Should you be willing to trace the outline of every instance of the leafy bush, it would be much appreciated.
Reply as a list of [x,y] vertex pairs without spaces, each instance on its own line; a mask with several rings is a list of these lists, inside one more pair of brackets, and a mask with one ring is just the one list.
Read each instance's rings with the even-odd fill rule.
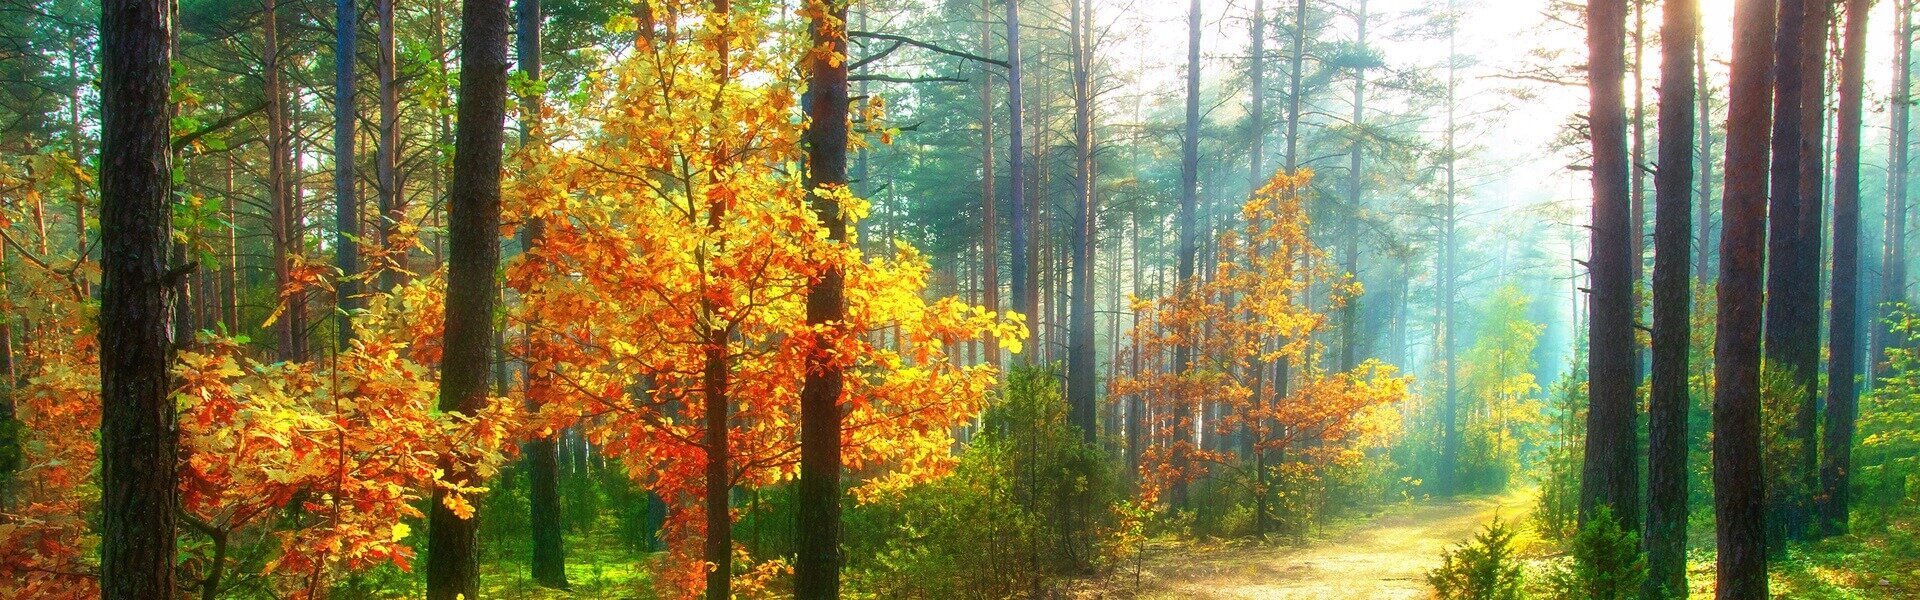
[[1639,596],[1646,575],[1644,559],[1636,532],[1624,529],[1609,507],[1602,506],[1575,535],[1568,548],[1571,560],[1548,574],[1548,586],[1554,597],[1569,600],[1622,600]]
[[1892,513],[1912,510],[1920,506],[1920,316],[1902,307],[1890,321],[1894,334],[1884,357],[1884,373],[1870,394],[1863,398],[1859,416],[1858,448],[1854,455],[1854,476],[1855,503],[1872,526],[1884,523]]
[[1442,565],[1426,574],[1427,583],[1434,588],[1434,598],[1441,600],[1520,600],[1523,596],[1523,570],[1521,562],[1515,555],[1515,530],[1496,518],[1471,540],[1456,549],[1442,552]]
[[[988,410],[981,432],[974,437],[950,476],[881,497],[870,504],[849,508],[845,523],[849,587],[862,595],[905,598],[998,598],[1038,595],[1049,579],[1089,572],[1117,548],[1111,541],[1123,528],[1118,484],[1100,447],[1082,442],[1081,432],[1068,424],[1055,372],[1043,369],[1017,369],[1009,374],[1005,397]],[[1126,527],[1138,534],[1138,523]]]
[[1583,356],[1576,355],[1572,367],[1554,383],[1549,406],[1552,433],[1540,464],[1538,504],[1532,518],[1535,530],[1545,539],[1558,542],[1569,539],[1577,533],[1579,492],[1585,427],[1582,408],[1587,404]]

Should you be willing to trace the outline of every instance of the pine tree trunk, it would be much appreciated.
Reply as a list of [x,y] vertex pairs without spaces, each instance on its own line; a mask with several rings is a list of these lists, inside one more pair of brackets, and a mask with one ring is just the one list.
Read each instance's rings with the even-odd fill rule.
[[1716,278],[1712,260],[1712,210],[1714,195],[1714,157],[1711,101],[1712,89],[1706,70],[1707,59],[1704,42],[1697,26],[1692,36],[1694,40],[1696,95],[1698,100],[1696,127],[1699,139],[1698,154],[1698,189],[1695,245],[1696,251],[1695,274],[1700,281],[1709,282]]
[[1793,472],[1799,486],[1794,490],[1786,534],[1790,539],[1806,539],[1813,524],[1819,479],[1820,353],[1823,267],[1822,261],[1826,190],[1828,65],[1830,32],[1838,0],[1808,0],[1808,13],[1803,47],[1807,78],[1802,88],[1803,135],[1801,147],[1799,209],[1794,222],[1795,249],[1791,261],[1796,280],[1803,283],[1791,290],[1792,312],[1801,318],[1793,322],[1791,361],[1803,394],[1796,405],[1794,437],[1801,442]]
[[1445,106],[1446,113],[1443,151],[1444,161],[1445,194],[1438,234],[1441,247],[1436,257],[1438,274],[1435,291],[1438,296],[1439,350],[1443,360],[1443,397],[1439,416],[1441,423],[1441,452],[1436,468],[1436,490],[1440,496],[1450,496],[1458,491],[1458,458],[1460,442],[1458,428],[1457,369],[1454,316],[1457,276],[1455,271],[1456,183],[1457,154],[1456,150],[1457,32],[1457,16],[1455,2],[1448,0],[1448,57]]
[[[801,452],[797,502],[798,526],[795,592],[800,600],[827,600],[840,595],[840,454],[842,371],[837,360],[825,353],[830,340],[820,340],[807,358],[808,368],[801,392]],[[846,186],[848,135],[848,91],[845,61],[813,60],[809,65],[807,109],[810,121],[804,137],[808,153],[808,190]],[[837,267],[832,267],[808,289],[807,322],[814,327],[838,328],[845,318],[844,273]],[[830,0],[811,26],[815,47],[826,46],[843,55],[847,52],[844,24],[847,10],[845,1]],[[815,196],[811,203],[831,241],[838,243],[846,240],[846,222],[836,202]]]
[[1097,210],[1095,197],[1093,51],[1091,4],[1089,0],[1075,0],[1070,21],[1071,35],[1077,183],[1071,255],[1072,275],[1069,294],[1069,337],[1067,385],[1070,423],[1080,428],[1083,441],[1091,445],[1097,437],[1096,395],[1097,375],[1094,306],[1094,281],[1097,240]]
[[[534,580],[542,586],[559,589],[568,589],[564,540],[565,524],[558,485],[558,457],[554,436],[530,438],[523,446],[529,482],[529,520],[532,542],[530,571]],[[517,0],[515,17],[517,26],[516,53],[519,68],[531,82],[542,79],[541,44],[544,15],[540,0]],[[533,93],[525,96],[521,104],[521,144],[538,143],[539,124],[544,106],[542,94]],[[550,374],[536,371],[530,363],[527,367],[526,400],[528,411],[538,410],[552,384]],[[543,235],[544,222],[533,218],[523,227],[521,243],[523,253],[535,253]],[[533,327],[527,327],[529,337],[535,335]],[[529,350],[537,342],[528,340]]]
[[1791,480],[1769,487],[1769,548],[1782,551],[1786,539],[1797,536],[1805,525],[1809,489],[1802,484],[1814,465],[1801,459],[1817,443],[1807,428],[1812,425],[1817,395],[1819,325],[1818,260],[1820,252],[1819,215],[1821,200],[1820,148],[1823,134],[1824,66],[1828,0],[1782,0],[1775,44],[1778,86],[1775,92],[1771,171],[1764,335],[1767,368],[1784,369],[1800,389],[1792,437],[1801,442],[1803,451],[1789,471]]
[[100,580],[102,599],[147,600],[173,598],[178,496],[174,465],[177,459],[176,409],[169,393],[173,347],[168,332],[167,293],[174,277],[166,263],[171,244],[170,85],[170,20],[168,3],[160,0],[104,0],[101,21],[101,84],[100,223],[102,291],[100,309],[101,455]]
[[[982,283],[982,306],[994,314],[1000,311],[998,257],[999,246],[997,205],[995,201],[994,124],[993,110],[994,106],[993,78],[982,64],[981,87],[982,109],[981,117],[982,129]],[[992,53],[991,0],[982,0],[982,14],[980,40],[982,57]],[[987,335],[982,338],[987,363],[997,367],[1002,364],[997,335]],[[864,172],[864,148],[862,162]]]
[[[1203,26],[1200,0],[1191,0],[1189,16],[1189,36],[1185,106],[1186,115],[1182,143],[1182,166],[1181,193],[1178,218],[1178,287],[1190,287],[1195,273],[1197,246],[1197,225],[1196,216],[1198,201],[1199,167],[1198,149],[1200,120],[1201,34]],[[1190,359],[1191,349],[1182,344],[1175,349],[1174,373],[1184,373]]]
[[1695,103],[1695,47],[1699,24],[1697,0],[1665,0],[1663,11],[1656,183],[1655,257],[1653,287],[1651,395],[1649,403],[1647,522],[1645,533],[1648,575],[1643,596],[1651,598],[1673,597],[1686,593],[1686,551],[1690,389],[1689,351],[1692,284],[1690,244],[1692,234]]
[[1005,0],[1008,74],[1009,149],[1008,158],[1010,228],[1009,289],[1014,308],[1025,315],[1029,339],[1021,362],[1032,363],[1038,350],[1034,333],[1039,316],[1035,300],[1030,262],[1030,209],[1027,202],[1027,182],[1023,144],[1024,131],[1021,56],[1019,41],[1019,0]]
[[1827,400],[1824,439],[1825,456],[1820,469],[1819,522],[1815,532],[1821,535],[1843,535],[1848,529],[1850,462],[1858,397],[1856,378],[1858,374],[1857,313],[1859,287],[1860,159],[1867,23],[1870,6],[1866,0],[1847,0],[1839,94],[1834,216],[1834,246]]
[[1890,103],[1891,137],[1889,156],[1888,194],[1884,214],[1884,239],[1881,282],[1878,298],[1879,308],[1875,313],[1877,323],[1871,329],[1872,341],[1869,360],[1875,379],[1887,375],[1884,351],[1898,339],[1887,322],[1897,304],[1907,301],[1907,255],[1906,248],[1911,122],[1911,64],[1913,37],[1912,15],[1914,6],[1911,0],[1895,0],[1896,32],[1892,99]]
[[[1342,240],[1343,270],[1358,280],[1360,267],[1359,224],[1363,212],[1364,188],[1364,146],[1366,138],[1365,119],[1366,63],[1362,62],[1355,66],[1351,124],[1356,133],[1349,149],[1349,185],[1346,211],[1342,223]],[[1357,365],[1360,336],[1358,329],[1358,315],[1363,296],[1357,295],[1346,300],[1341,309],[1340,324],[1342,341],[1339,368],[1343,372],[1351,370]],[[1367,51],[1368,12],[1365,0],[1360,0],[1356,9],[1356,42],[1362,54]]]
[[400,282],[400,271],[406,269],[406,251],[392,248],[392,237],[398,224],[405,220],[397,166],[399,147],[397,60],[396,50],[394,0],[375,0],[379,26],[376,71],[379,108],[379,127],[375,161],[376,185],[378,196],[377,208],[382,218],[378,230],[380,248],[390,253],[386,258],[388,264],[381,265],[378,286],[381,292],[389,291]]
[[1712,448],[1717,551],[1716,594],[1722,600],[1758,600],[1767,598],[1764,473],[1761,462],[1760,349],[1761,307],[1767,219],[1768,152],[1773,76],[1774,1],[1770,0],[1740,0],[1735,6],[1735,32],[1729,88],[1729,125],[1726,155],[1722,199],[1722,228],[1717,304]]
[[[293,254],[299,248],[300,234],[298,226],[297,208],[290,177],[293,150],[289,122],[287,94],[282,81],[282,53],[277,0],[265,0],[262,21],[264,44],[262,74],[266,101],[268,169],[267,181],[276,295],[285,293],[292,285]],[[280,314],[274,328],[277,357],[285,361],[303,360],[304,354],[298,320],[292,317],[300,308],[293,298],[286,298],[285,314]]]
[[1635,531],[1639,526],[1637,471],[1635,451],[1638,441],[1636,418],[1637,353],[1634,330],[1634,250],[1625,115],[1621,90],[1626,8],[1624,0],[1592,0],[1588,5],[1590,115],[1593,163],[1593,219],[1590,261],[1591,276],[1589,378],[1590,391],[1580,513],[1583,524],[1600,507],[1609,507],[1625,529]]
[[335,80],[334,179],[336,232],[335,245],[335,266],[340,270],[340,279],[336,284],[337,345],[344,350],[354,336],[349,315],[361,308],[359,278],[360,271],[359,248],[360,227],[357,191],[355,144],[356,139],[355,82],[354,66],[357,60],[358,13],[353,0],[335,0]]
[[[444,337],[438,407],[444,411],[472,414],[486,407],[494,310],[500,286],[495,276],[500,264],[499,228],[508,60],[508,35],[513,23],[506,1],[463,0],[461,14],[461,58],[453,168],[447,216],[449,250]],[[477,518],[462,518],[445,505],[442,491],[436,489],[429,517],[428,596],[431,600],[478,597],[478,561]],[[482,485],[476,473],[443,461],[449,481],[464,485]]]

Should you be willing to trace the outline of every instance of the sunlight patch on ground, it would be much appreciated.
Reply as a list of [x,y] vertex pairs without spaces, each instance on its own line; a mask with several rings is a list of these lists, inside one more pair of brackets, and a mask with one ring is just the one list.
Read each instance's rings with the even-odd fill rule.
[[1135,596],[1143,598],[1248,599],[1416,599],[1428,597],[1423,574],[1437,564],[1442,550],[1466,539],[1496,516],[1527,532],[1522,536],[1533,538],[1524,521],[1535,501],[1531,490],[1518,490],[1501,495],[1399,506],[1323,539],[1296,546],[1243,543],[1155,546],[1139,576],[1137,587],[1132,572],[1117,575],[1102,586],[1102,595]]

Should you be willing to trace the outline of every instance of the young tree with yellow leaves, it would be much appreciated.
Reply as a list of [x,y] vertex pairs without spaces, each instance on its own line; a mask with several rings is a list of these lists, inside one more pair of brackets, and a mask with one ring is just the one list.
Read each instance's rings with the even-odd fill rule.
[[[1381,410],[1407,397],[1406,381],[1392,366],[1369,360],[1344,373],[1328,373],[1306,360],[1315,333],[1328,326],[1327,316],[1308,307],[1304,299],[1313,281],[1332,281],[1332,310],[1360,291],[1350,278],[1333,272],[1324,250],[1313,245],[1306,235],[1307,218],[1300,198],[1313,174],[1303,171],[1275,176],[1242,206],[1242,231],[1223,233],[1217,245],[1220,267],[1216,277],[1182,293],[1155,301],[1135,300],[1135,310],[1144,312],[1142,325],[1133,333],[1135,343],[1147,348],[1184,347],[1193,349],[1192,362],[1182,371],[1148,372],[1115,380],[1112,397],[1145,396],[1152,435],[1143,454],[1143,495],[1153,499],[1160,489],[1250,461],[1257,533],[1265,535],[1273,512],[1270,503],[1275,462],[1311,468],[1351,458],[1379,435],[1397,426],[1391,411]],[[1297,372],[1284,368],[1274,371],[1285,380],[1266,381],[1270,364],[1301,364]],[[1238,445],[1195,442],[1216,436],[1243,439]],[[1211,405],[1223,410],[1208,414]],[[1209,421],[1206,414],[1223,415]]]
[[[794,168],[804,149],[791,117],[796,106],[796,58],[816,50],[802,33],[774,28],[766,4],[655,2],[653,14],[691,25],[678,36],[660,36],[593,85],[575,117],[555,116],[545,127],[551,143],[530,147],[510,191],[519,222],[543,224],[540,242],[509,268],[509,282],[526,302],[513,318],[530,326],[526,360],[533,376],[538,431],[550,431],[588,417],[588,436],[626,464],[631,476],[671,504],[666,530],[671,559],[664,581],[683,595],[751,594],[788,567],[779,558],[751,564],[731,540],[731,491],[793,482],[800,476],[803,409],[797,401],[810,374],[823,367],[844,370],[844,389],[834,396],[842,419],[838,454],[866,489],[896,487],[942,473],[952,462],[950,430],[979,413],[996,371],[989,366],[960,367],[948,351],[988,333],[1017,348],[1021,323],[950,299],[925,300],[931,269],[914,249],[897,244],[895,256],[869,259],[822,220],[810,203],[829,203],[850,222],[865,216],[866,204],[840,185],[810,188]],[[810,320],[809,291],[832,272],[844,277],[845,313],[838,323],[821,327]],[[882,328],[897,330],[898,346],[886,347],[863,333]],[[880,117],[876,101],[864,117]]]

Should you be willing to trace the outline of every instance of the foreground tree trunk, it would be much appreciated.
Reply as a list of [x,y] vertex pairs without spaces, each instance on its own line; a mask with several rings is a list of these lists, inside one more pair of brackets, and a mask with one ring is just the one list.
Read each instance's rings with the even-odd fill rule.
[[[553,434],[528,440],[522,448],[529,480],[530,525],[532,542],[530,573],[537,583],[550,588],[567,589],[564,537],[565,525],[558,487],[557,450]],[[542,79],[541,50],[543,12],[540,0],[517,0],[515,17],[517,26],[516,53],[519,68],[530,82]],[[540,122],[544,104],[542,95],[536,92],[525,95],[521,105],[521,144],[538,143]],[[526,396],[529,411],[537,410],[551,384],[549,373],[536,372],[529,364]],[[521,251],[531,253],[540,244],[544,224],[535,219],[522,229]]]
[[[840,592],[840,535],[841,415],[839,404],[843,383],[841,366],[826,350],[833,341],[822,338],[807,358],[808,368],[801,392],[801,451],[798,489],[795,592],[800,600],[824,600],[837,598]],[[848,76],[845,61],[812,60],[809,65],[807,111],[810,118],[804,138],[808,153],[807,189],[816,193],[811,202],[832,243],[840,243],[846,240],[846,222],[837,202],[817,195],[818,189],[846,187],[848,136]],[[807,323],[836,335],[845,317],[844,273],[837,267],[832,267],[808,289]],[[844,56],[847,50],[845,25],[846,1],[829,0],[811,24],[814,44]]]
[[1766,367],[1784,369],[1798,388],[1792,436],[1802,444],[1788,472],[1793,484],[1769,487],[1771,512],[1769,539],[1773,549],[1782,549],[1785,540],[1802,536],[1808,520],[1817,451],[1816,424],[1819,365],[1820,270],[1823,173],[1825,74],[1827,26],[1832,14],[1831,0],[1782,0],[1775,45],[1778,86],[1774,102],[1775,110],[1764,323]]
[[1716,593],[1721,600],[1761,600],[1768,597],[1765,539],[1765,495],[1763,478],[1759,384],[1762,281],[1767,220],[1767,170],[1772,83],[1774,0],[1741,0],[1735,5],[1733,50],[1729,88],[1728,133],[1722,206],[1722,229],[1717,303],[1712,451],[1717,550]]
[[1849,472],[1858,396],[1856,377],[1858,373],[1857,306],[1859,286],[1860,160],[1867,21],[1870,6],[1868,0],[1847,0],[1839,96],[1835,174],[1834,229],[1831,293],[1830,354],[1824,439],[1825,456],[1820,469],[1819,518],[1815,533],[1822,535],[1843,535],[1848,529]]
[[1651,394],[1649,406],[1647,521],[1644,535],[1648,574],[1643,596],[1650,598],[1678,597],[1686,592],[1686,549],[1689,430],[1689,350],[1692,283],[1690,274],[1692,223],[1694,97],[1696,93],[1694,54],[1699,23],[1697,0],[1665,0],[1663,12],[1656,185],[1655,258],[1652,287],[1653,299]]
[[[486,406],[494,311],[500,288],[495,276],[500,264],[499,237],[502,159],[508,62],[507,49],[512,17],[505,1],[463,0],[461,20],[461,58],[452,180],[447,221],[449,251],[445,317],[445,336],[438,401],[440,410],[472,415]],[[443,503],[444,492],[436,489],[429,517],[428,597],[433,600],[478,597],[477,518],[462,518]],[[448,463],[442,465],[451,481],[464,485],[481,485],[476,474]]]
[[146,600],[173,598],[176,518],[178,499],[174,465],[177,457],[176,410],[170,394],[169,373],[173,351],[168,335],[167,293],[173,280],[185,271],[170,272],[166,264],[171,245],[170,82],[170,20],[168,3],[155,0],[104,0],[100,25],[101,73],[100,233],[102,290],[99,314],[101,403],[100,446],[101,507],[100,576],[102,599]]
[[1635,530],[1639,523],[1636,455],[1636,378],[1633,291],[1634,262],[1628,174],[1626,132],[1622,87],[1626,8],[1624,0],[1592,0],[1588,5],[1590,113],[1593,163],[1593,220],[1590,262],[1592,295],[1590,300],[1589,405],[1580,509],[1582,523],[1601,507],[1610,507],[1625,529]]

